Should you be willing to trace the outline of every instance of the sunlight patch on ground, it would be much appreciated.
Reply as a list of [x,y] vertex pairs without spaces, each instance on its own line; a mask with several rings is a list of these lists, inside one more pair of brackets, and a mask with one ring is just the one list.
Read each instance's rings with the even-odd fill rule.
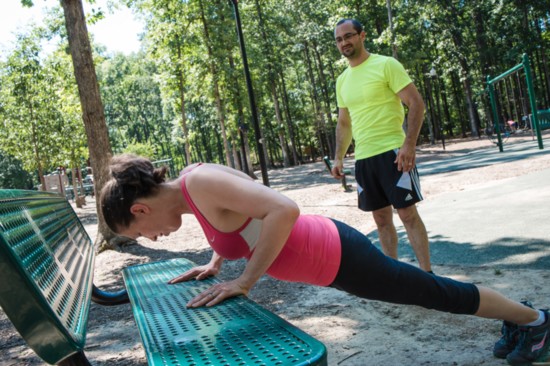
[[543,250],[538,251],[533,251],[528,253],[524,253],[513,255],[508,256],[505,261],[495,261],[487,264],[493,266],[504,265],[510,262],[515,263],[522,263],[527,264],[535,262],[546,255],[547,255],[547,251]]

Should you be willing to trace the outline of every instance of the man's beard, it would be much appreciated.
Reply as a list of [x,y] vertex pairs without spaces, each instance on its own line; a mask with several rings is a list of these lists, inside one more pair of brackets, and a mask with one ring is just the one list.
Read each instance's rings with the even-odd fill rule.
[[356,48],[352,47],[344,50],[342,50],[341,54],[345,57],[349,59],[354,58],[357,54]]

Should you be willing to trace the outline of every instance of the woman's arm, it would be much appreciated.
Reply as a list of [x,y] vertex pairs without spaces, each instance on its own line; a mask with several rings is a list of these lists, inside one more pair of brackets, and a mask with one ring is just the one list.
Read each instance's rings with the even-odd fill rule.
[[198,208],[212,225],[219,230],[227,232],[237,229],[249,217],[263,220],[262,228],[253,254],[241,275],[235,280],[215,285],[189,302],[188,306],[193,307],[206,305],[212,306],[226,298],[242,294],[246,295],[253,286],[272,264],[282,250],[299,215],[299,210],[296,204],[285,196],[269,188],[255,182],[216,168],[204,167],[188,176],[187,185],[188,191]]

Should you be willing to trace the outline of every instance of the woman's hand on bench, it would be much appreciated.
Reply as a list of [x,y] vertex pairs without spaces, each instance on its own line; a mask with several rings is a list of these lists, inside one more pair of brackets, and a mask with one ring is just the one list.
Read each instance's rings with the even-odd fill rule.
[[219,272],[219,268],[214,266],[210,264],[195,267],[184,273],[168,281],[169,284],[174,284],[191,280],[193,279],[198,280],[203,280],[207,278],[212,276],[216,276]]
[[239,278],[236,279],[231,281],[219,283],[210,287],[210,288],[198,295],[187,303],[187,307],[194,308],[204,306],[211,307],[221,302],[225,299],[241,295],[248,296],[249,289],[240,284]]
[[173,284],[187,281],[192,279],[201,280],[205,279],[209,277],[218,275],[221,269],[223,262],[223,258],[213,252],[211,260],[207,265],[197,266],[174,278],[167,282],[170,284]]

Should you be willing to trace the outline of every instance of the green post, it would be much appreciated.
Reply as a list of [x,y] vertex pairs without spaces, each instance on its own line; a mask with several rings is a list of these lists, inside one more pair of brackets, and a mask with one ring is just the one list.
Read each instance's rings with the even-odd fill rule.
[[532,115],[532,123],[537,135],[539,149],[543,149],[543,145],[540,126],[539,127],[537,112],[536,97],[534,92],[534,88],[531,75],[530,64],[529,60],[528,55],[524,53],[522,59],[526,77],[526,81],[528,89],[530,103]]
[[497,137],[498,142],[497,145],[499,147],[499,151],[503,153],[503,147],[502,140],[500,132],[500,127],[499,118],[496,106],[496,102],[495,100],[493,82],[491,81],[489,76],[487,76],[487,81],[490,100],[491,106],[491,108],[493,112],[493,124]]

